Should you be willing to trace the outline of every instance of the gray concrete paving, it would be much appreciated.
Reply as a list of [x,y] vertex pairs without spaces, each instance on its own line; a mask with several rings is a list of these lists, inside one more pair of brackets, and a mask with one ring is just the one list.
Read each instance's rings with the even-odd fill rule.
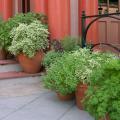
[[[61,101],[57,98],[55,93],[47,90],[43,88],[42,81],[39,77],[35,77],[37,78],[27,78],[21,79],[1,80],[0,83],[0,88],[3,88],[4,85],[4,90],[2,89],[0,89],[0,120],[94,120],[87,112],[81,111],[76,107],[75,102],[76,101],[63,102]],[[14,91],[14,94],[13,95],[12,90],[16,91],[16,95]],[[2,92],[6,92],[8,94],[2,94]],[[38,86],[39,83],[42,87],[40,87]],[[25,95],[24,93],[23,91],[25,91]],[[34,92],[31,91],[33,90]],[[10,91],[12,92],[7,92]],[[15,88],[14,86],[15,84]],[[31,86],[31,90],[30,88]],[[21,92],[20,90],[21,88]]]
[[20,65],[20,64],[15,63],[17,64],[12,64],[4,65],[0,65],[0,72],[6,72],[13,71],[17,71],[18,72],[23,70]]

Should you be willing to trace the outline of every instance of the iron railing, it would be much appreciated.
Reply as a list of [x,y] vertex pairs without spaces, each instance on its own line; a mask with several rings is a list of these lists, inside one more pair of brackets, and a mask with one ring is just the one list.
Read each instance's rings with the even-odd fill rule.
[[[82,13],[82,20],[81,18],[82,22],[81,20],[82,24],[81,26],[82,36],[82,47],[86,47],[87,43],[87,37],[88,31],[91,27],[93,24],[94,23],[100,19],[104,18],[108,18],[106,17],[111,18],[118,20],[120,20],[120,15],[119,17],[120,13],[120,12],[112,13],[108,13],[95,15],[87,16],[84,10]],[[110,43],[99,43],[95,44],[91,43],[91,49],[92,49],[97,46],[100,45],[106,45],[113,48],[119,52],[120,52],[120,48],[119,48],[115,46]],[[92,21],[88,24],[86,24],[86,20],[92,18]]]

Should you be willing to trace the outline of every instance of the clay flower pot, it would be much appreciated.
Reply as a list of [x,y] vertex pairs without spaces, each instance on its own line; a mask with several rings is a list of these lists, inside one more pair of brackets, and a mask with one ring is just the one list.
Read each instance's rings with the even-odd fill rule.
[[57,93],[58,98],[62,101],[68,101],[74,99],[75,95],[75,93],[72,93],[67,95],[63,95],[59,93]]
[[6,50],[2,49],[0,49],[0,60],[5,60],[7,58],[7,54]]
[[80,84],[82,83],[78,84],[75,95],[76,95],[76,103],[79,109],[83,110],[84,108],[83,104],[82,103],[83,98],[84,100],[86,89],[87,91],[88,86],[85,84]]
[[32,58],[30,58],[23,54],[20,54],[17,56],[18,60],[24,71],[24,72],[32,74],[40,72],[41,67],[41,63],[43,59],[44,55],[45,54],[41,51],[37,52],[36,55]]

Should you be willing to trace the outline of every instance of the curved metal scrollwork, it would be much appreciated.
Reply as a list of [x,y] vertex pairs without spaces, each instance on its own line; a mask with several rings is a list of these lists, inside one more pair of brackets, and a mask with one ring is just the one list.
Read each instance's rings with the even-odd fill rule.
[[[120,17],[117,17],[117,15],[120,15],[120,13],[116,13],[106,14],[96,15],[90,16],[86,16],[84,11],[83,10],[82,19],[82,46],[85,47],[86,45],[86,40],[88,32],[88,31],[94,22],[95,23],[97,20],[108,17],[111,18],[118,20],[120,20]],[[113,44],[103,43],[99,43],[97,44],[93,44],[91,49],[95,48],[94,47],[103,44],[101,45],[106,45],[111,47],[118,51],[119,52],[120,52],[120,48],[116,48],[118,47],[111,45]],[[85,23],[86,19],[88,19],[89,18],[94,18],[86,27]]]
[[94,44],[91,46],[91,50],[97,46],[101,45],[105,45],[110,46],[110,47],[115,49],[116,51],[120,52],[120,49],[116,47],[111,44],[105,43],[97,43],[99,44]]

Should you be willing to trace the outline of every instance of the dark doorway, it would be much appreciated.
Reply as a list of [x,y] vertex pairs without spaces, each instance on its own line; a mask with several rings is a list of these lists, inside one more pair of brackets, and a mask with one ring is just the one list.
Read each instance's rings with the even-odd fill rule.
[[22,12],[25,13],[30,12],[30,0],[22,0]]

